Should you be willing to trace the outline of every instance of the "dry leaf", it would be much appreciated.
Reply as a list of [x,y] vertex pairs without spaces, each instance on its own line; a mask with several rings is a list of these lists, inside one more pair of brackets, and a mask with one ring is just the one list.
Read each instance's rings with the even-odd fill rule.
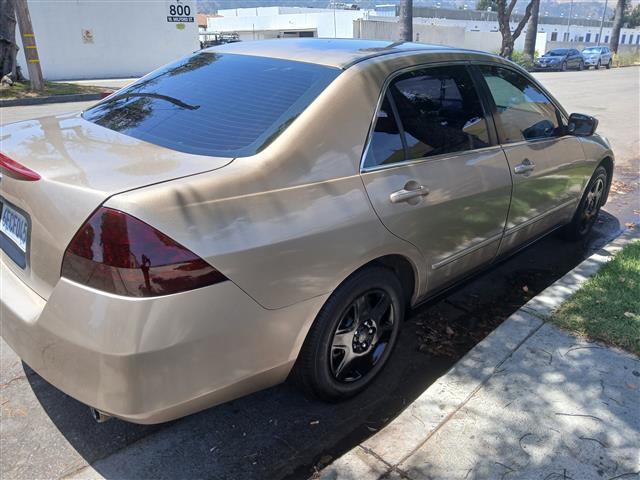
[[525,293],[529,292],[529,290],[528,285],[527,287],[526,285],[522,287],[522,289]]
[[450,336],[452,336],[456,333],[447,325],[445,330],[447,335]]

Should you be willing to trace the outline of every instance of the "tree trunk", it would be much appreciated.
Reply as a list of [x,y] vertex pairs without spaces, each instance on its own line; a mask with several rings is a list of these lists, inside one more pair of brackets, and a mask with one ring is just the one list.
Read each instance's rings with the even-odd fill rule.
[[524,43],[524,52],[529,62],[533,63],[535,54],[535,50],[537,35],[538,23],[540,0],[532,0],[532,4],[531,15],[527,24],[527,30]]
[[0,78],[5,75],[12,74],[12,80],[17,80],[16,64],[17,52],[17,46],[15,37],[16,29],[15,0],[0,0]]
[[412,27],[413,21],[413,0],[401,0],[399,8],[399,41],[405,42],[409,42],[413,41],[413,31]]
[[497,0],[497,14],[499,27],[502,37],[502,42],[500,55],[506,58],[511,58],[514,48],[515,41],[519,36],[524,28],[530,17],[533,6],[534,0],[530,0],[521,19],[513,32],[511,32],[510,23],[511,14],[516,4],[517,0],[511,0],[507,6],[506,0]]
[[618,0],[616,5],[609,47],[614,53],[618,53],[618,48],[620,35],[625,9],[626,4],[626,0]]

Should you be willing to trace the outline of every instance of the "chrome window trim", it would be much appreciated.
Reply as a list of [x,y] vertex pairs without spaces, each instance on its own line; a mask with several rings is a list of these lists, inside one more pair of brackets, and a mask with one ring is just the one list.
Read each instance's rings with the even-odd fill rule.
[[[416,163],[420,163],[441,157],[448,158],[462,154],[481,151],[494,148],[500,148],[499,144],[483,147],[478,149],[466,150],[459,152],[454,152],[416,159],[407,160],[390,164],[379,165],[372,167],[364,167],[364,162],[368,153],[372,140],[372,136],[382,103],[391,82],[400,75],[413,71],[418,70],[448,66],[459,65],[468,66],[473,64],[473,60],[465,59],[440,62],[423,63],[403,68],[392,73],[386,78],[380,91],[375,111],[369,126],[366,143],[360,161],[360,172],[363,173]],[[482,94],[475,85],[479,100],[483,103]],[[485,62],[490,65],[500,65],[499,63]],[[489,122],[485,116],[485,122]],[[486,129],[489,130],[489,124]]]
[[494,145],[492,146],[458,152],[445,153],[428,157],[424,157],[388,164],[384,164],[371,167],[361,167],[361,172],[362,174],[395,168],[399,168],[423,163],[441,161],[447,159],[485,152],[494,151],[501,151],[501,145]]

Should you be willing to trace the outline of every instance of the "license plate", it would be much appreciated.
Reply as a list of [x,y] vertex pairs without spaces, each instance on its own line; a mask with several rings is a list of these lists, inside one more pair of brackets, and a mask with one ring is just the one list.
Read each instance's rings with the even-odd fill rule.
[[28,246],[29,224],[28,217],[11,206],[4,201],[0,201],[1,212],[0,217],[0,245],[7,255],[19,265],[23,268],[26,266],[26,257]]

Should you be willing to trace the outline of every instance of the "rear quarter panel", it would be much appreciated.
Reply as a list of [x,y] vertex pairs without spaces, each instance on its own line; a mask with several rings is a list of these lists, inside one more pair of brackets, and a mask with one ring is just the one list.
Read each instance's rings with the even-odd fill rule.
[[320,96],[273,144],[253,157],[238,158],[219,171],[194,176],[114,196],[105,205],[125,211],[154,226],[208,261],[263,306],[270,309],[280,308],[332,291],[350,274],[368,261],[387,254],[402,254],[414,265],[418,292],[425,281],[424,261],[415,247],[393,235],[382,225],[371,206],[359,175],[359,162],[379,94],[379,87],[369,70],[355,66],[342,73]]

